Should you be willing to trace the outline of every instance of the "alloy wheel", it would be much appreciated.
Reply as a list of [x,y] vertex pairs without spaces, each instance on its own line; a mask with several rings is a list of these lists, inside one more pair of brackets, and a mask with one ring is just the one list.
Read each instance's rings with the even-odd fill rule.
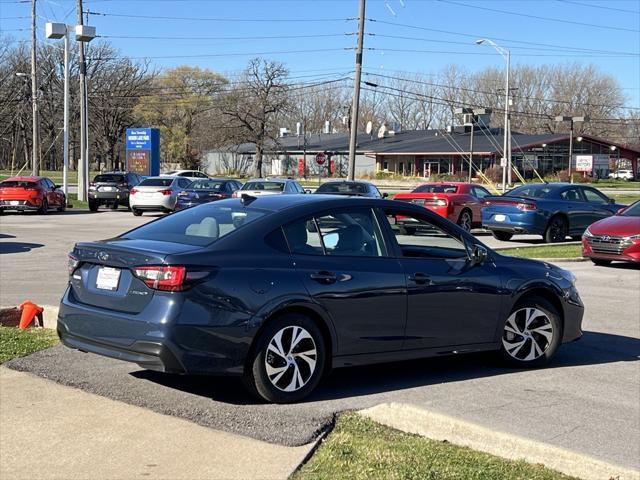
[[554,336],[553,325],[547,314],[541,310],[536,308],[526,307],[513,312],[507,320],[504,329],[502,340],[503,346],[508,355],[518,361],[527,362],[535,360],[542,356],[550,346]]
[[276,332],[269,342],[265,358],[265,369],[270,382],[278,389],[285,392],[295,392],[307,384],[316,370],[317,352],[316,344],[310,333],[304,328],[297,326],[288,326]]
[[549,227],[550,231],[549,237],[552,242],[560,242],[564,240],[566,236],[566,230],[565,223],[562,218],[553,219]]
[[458,224],[461,228],[468,232],[471,230],[471,217],[469,213],[465,211],[461,215]]

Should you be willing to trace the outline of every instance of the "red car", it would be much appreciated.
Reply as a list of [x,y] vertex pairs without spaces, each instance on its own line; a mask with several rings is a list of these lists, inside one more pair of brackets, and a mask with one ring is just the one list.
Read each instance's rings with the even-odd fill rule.
[[616,215],[603,219],[592,224],[587,228],[582,237],[583,248],[582,253],[583,257],[589,258],[597,265],[606,265],[613,261],[622,261],[640,263],[640,200],[619,211]]
[[409,193],[397,193],[393,199],[419,204],[457,224],[468,231],[472,228],[481,226],[481,199],[492,194],[485,188],[477,184],[458,182],[439,182],[435,183],[424,183]]
[[10,210],[25,211],[32,210],[42,214],[48,213],[49,209],[54,208],[61,212],[66,209],[66,199],[64,193],[49,178],[33,176],[18,176],[8,178],[0,182],[0,213]]

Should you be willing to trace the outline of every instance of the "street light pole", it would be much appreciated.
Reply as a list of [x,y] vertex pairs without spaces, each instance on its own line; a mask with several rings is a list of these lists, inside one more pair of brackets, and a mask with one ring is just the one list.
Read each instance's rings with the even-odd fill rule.
[[36,27],[36,0],[32,0],[32,35],[31,58],[31,79],[32,101],[32,135],[33,139],[32,150],[32,176],[39,176],[40,170],[39,116],[37,96],[38,87],[37,74],[37,50]]
[[504,133],[503,152],[504,160],[503,162],[502,187],[503,192],[506,191],[507,177],[507,170],[509,183],[511,185],[511,156],[509,150],[509,144],[508,140],[509,132],[509,105],[510,83],[510,51],[498,45],[493,41],[489,39],[480,39],[475,42],[478,45],[486,43],[490,44],[497,51],[501,54],[506,61],[506,74],[505,97],[504,126]]
[[353,181],[355,176],[355,163],[356,153],[357,131],[359,112],[359,105],[361,77],[363,50],[363,43],[365,23],[365,14],[366,0],[360,0],[359,13],[359,26],[356,53],[356,60],[354,80],[354,89],[351,120],[349,150],[348,176],[348,180]]
[[574,125],[575,122],[584,122],[589,121],[589,117],[585,116],[556,116],[555,119],[556,122],[561,122],[566,121],[570,122],[569,154],[568,171],[570,183],[574,183],[572,173],[572,165],[573,147]]

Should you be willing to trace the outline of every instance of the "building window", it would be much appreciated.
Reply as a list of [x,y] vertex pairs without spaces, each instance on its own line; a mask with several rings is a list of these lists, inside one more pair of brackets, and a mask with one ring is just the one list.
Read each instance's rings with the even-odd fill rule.
[[388,170],[389,166],[388,161],[384,161],[383,164],[383,171],[388,172]]

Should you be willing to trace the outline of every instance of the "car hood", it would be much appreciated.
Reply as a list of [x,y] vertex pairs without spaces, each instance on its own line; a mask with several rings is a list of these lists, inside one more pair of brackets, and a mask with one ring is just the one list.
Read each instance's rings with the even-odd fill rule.
[[640,234],[640,217],[617,215],[599,221],[589,226],[589,230],[592,234],[599,235],[606,235],[621,236],[623,237]]

